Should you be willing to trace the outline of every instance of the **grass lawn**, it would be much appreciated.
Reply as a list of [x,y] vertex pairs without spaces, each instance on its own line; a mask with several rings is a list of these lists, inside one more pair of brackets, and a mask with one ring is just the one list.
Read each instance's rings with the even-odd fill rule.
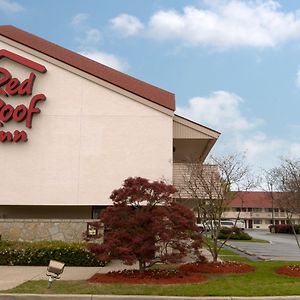
[[49,294],[108,294],[131,295],[147,295],[192,296],[253,296],[300,295],[300,279],[275,274],[274,269],[279,266],[291,264],[296,262],[249,262],[246,258],[242,258],[235,254],[230,255],[226,249],[223,260],[237,260],[246,262],[256,267],[256,271],[251,273],[228,275],[209,275],[209,280],[198,284],[162,285],[139,285],[117,284],[93,284],[82,281],[55,281],[50,291],[47,287],[47,281],[30,281],[8,291],[1,291],[4,293],[26,293]]

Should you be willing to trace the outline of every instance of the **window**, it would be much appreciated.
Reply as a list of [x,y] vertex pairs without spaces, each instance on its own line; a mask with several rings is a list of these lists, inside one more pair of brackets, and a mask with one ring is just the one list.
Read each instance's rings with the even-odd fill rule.
[[107,208],[104,206],[93,206],[92,209],[92,219],[98,219],[100,215],[102,209]]
[[248,212],[252,212],[252,208],[248,208],[248,210],[247,208]]
[[262,208],[253,208],[253,212],[262,212]]
[[262,224],[262,220],[260,219],[254,219],[253,222],[255,224]]
[[271,213],[272,212],[272,208],[265,208],[265,212],[267,212]]

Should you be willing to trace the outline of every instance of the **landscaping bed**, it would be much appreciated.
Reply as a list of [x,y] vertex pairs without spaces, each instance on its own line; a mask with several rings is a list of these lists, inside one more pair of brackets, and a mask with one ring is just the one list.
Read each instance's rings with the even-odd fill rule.
[[180,270],[182,271],[196,273],[222,273],[220,274],[229,273],[244,273],[256,271],[254,267],[247,264],[242,263],[238,262],[233,262],[227,261],[229,262],[220,262],[214,263],[210,262],[200,263],[188,263],[181,266],[180,265]]
[[174,284],[195,283],[199,283],[208,279],[208,278],[200,273],[213,273],[217,274],[234,273],[243,273],[255,271],[255,268],[247,264],[236,262],[220,262],[216,263],[208,262],[201,262],[199,263],[190,263],[180,266],[179,269],[159,269],[147,270],[143,272],[139,272],[138,270],[126,270],[101,274],[97,273],[89,279],[89,282],[94,283],[115,283],[138,284]]
[[291,265],[287,266],[284,266],[276,269],[276,273],[282,275],[286,275],[294,277],[299,277],[300,279],[300,265]]
[[207,277],[199,274],[191,273],[186,272],[178,270],[164,270],[157,269],[153,270],[147,270],[143,272],[139,272],[138,270],[126,270],[114,272],[110,272],[105,274],[101,274],[97,273],[89,279],[89,282],[94,283],[115,283],[138,284],[175,284],[194,283],[198,283],[207,280]]

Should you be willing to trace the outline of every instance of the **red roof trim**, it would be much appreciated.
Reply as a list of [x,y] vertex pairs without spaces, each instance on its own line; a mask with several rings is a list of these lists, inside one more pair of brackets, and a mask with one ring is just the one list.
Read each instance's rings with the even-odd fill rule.
[[21,30],[13,26],[7,25],[3,26],[0,26],[0,35],[40,52],[69,65],[96,77],[112,84],[148,100],[171,110],[175,111],[175,95],[169,92],[154,86],[111,68],[87,58],[79,54],[57,45],[27,32]]
[[271,208],[272,206],[277,208],[280,206],[278,202],[281,193],[279,192],[274,192],[273,191],[272,196],[270,192],[255,191],[248,191],[246,192],[238,192],[236,196],[230,203],[230,207],[235,207],[262,208]]
[[47,70],[44,66],[31,60],[17,54],[16,54],[4,49],[1,49],[0,52],[0,59],[2,59],[4,57],[19,63],[25,66],[41,73],[45,73]]

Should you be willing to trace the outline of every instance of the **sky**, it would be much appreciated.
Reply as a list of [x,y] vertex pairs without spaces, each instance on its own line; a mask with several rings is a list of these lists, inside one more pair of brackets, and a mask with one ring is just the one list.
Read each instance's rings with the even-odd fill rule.
[[94,0],[0,0],[1,24],[15,26],[140,79],[176,94],[176,113],[220,132],[222,132],[211,154],[218,155],[239,152],[245,154],[247,161],[257,171],[271,168],[279,164],[279,157],[300,158],[300,1],[294,0],[270,1],[208,0],[182,1],[174,0],[112,0],[108,1]]

